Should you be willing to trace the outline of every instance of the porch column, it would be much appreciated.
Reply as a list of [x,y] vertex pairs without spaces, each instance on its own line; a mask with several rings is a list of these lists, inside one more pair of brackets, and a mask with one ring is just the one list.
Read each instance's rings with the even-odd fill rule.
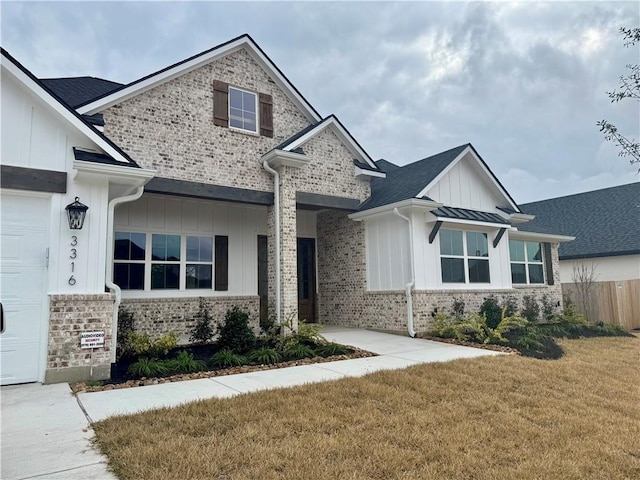
[[[279,207],[280,221],[280,255],[281,321],[291,319],[293,328],[297,330],[298,320],[297,259],[297,237],[295,185],[293,181],[293,167],[281,166],[276,169],[280,175],[280,203]],[[275,207],[270,207],[268,215],[269,289],[269,310],[275,314],[276,302],[276,274],[275,259],[276,247],[275,234],[277,226],[275,224]]]

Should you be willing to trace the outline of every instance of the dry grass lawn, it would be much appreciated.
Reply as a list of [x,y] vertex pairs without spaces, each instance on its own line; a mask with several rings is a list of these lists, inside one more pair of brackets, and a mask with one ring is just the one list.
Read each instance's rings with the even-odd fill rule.
[[110,419],[96,424],[97,442],[109,458],[109,465],[120,479],[553,479],[640,479],[640,338],[596,338],[561,342],[568,354],[560,360],[546,361],[514,356],[491,357],[419,366],[403,370],[377,373],[366,377],[240,396],[232,399],[203,401],[179,408]]

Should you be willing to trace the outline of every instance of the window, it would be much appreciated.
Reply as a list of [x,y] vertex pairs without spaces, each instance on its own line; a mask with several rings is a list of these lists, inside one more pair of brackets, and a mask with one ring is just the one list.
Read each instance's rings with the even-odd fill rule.
[[211,289],[228,291],[228,236],[211,237],[154,233],[150,234],[130,232],[116,232],[114,250],[114,282],[124,290],[159,290]]
[[443,283],[490,283],[488,239],[486,233],[476,232],[466,232],[454,230],[441,229],[439,233],[440,239],[441,270]]
[[115,237],[114,260],[114,282],[123,289],[136,290],[144,290],[145,272],[146,235],[141,233],[115,232]]
[[238,89],[233,87],[229,87],[229,127],[257,133],[257,94]]
[[510,240],[509,243],[511,266],[512,284],[544,284],[544,279],[542,253],[542,247],[541,243],[535,242],[528,242],[517,240]]

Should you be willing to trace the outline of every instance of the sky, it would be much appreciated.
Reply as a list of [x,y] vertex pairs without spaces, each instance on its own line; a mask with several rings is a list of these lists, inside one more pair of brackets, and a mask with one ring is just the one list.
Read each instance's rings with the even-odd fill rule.
[[94,76],[125,84],[247,32],[323,117],[334,113],[371,157],[403,165],[466,143],[472,144],[518,204],[639,181],[638,167],[619,155],[617,146],[605,141],[595,122],[605,119],[615,124],[626,137],[640,137],[640,104],[634,99],[612,104],[606,93],[615,89],[626,65],[640,62],[640,47],[625,47],[618,28],[640,26],[640,2],[632,2],[324,2],[14,2],[3,0],[0,6],[2,47],[39,78]]

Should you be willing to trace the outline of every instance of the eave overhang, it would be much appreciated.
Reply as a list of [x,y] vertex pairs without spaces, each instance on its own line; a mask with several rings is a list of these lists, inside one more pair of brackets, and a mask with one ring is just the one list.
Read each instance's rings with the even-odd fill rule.
[[396,208],[405,208],[410,207],[427,213],[444,205],[442,203],[421,199],[411,198],[393,203],[354,213],[348,216],[349,218],[356,221],[361,221],[369,217],[392,212]]
[[287,166],[296,168],[300,168],[309,164],[311,159],[303,153],[282,150],[276,149],[269,152],[262,157],[262,160],[266,160],[270,167],[275,168],[283,166]]
[[522,231],[515,229],[511,229],[509,232],[509,238],[513,239],[532,240],[536,240],[546,242],[569,242],[575,240],[576,237],[563,235],[541,233],[535,232]]

